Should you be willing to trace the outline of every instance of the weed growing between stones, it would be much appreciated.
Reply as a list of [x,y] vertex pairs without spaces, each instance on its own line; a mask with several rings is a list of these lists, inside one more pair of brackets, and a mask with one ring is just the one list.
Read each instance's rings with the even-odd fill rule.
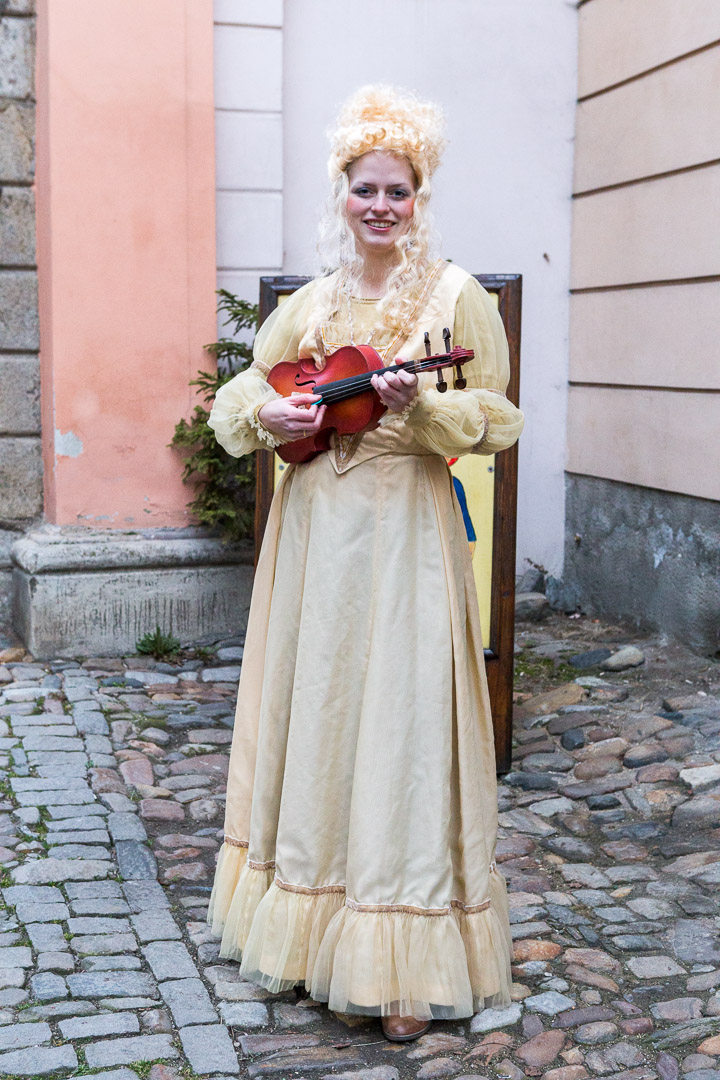
[[144,714],[140,714],[135,721],[135,726],[139,735],[146,729],[151,727],[163,730],[167,730],[167,719],[164,717],[150,717]]
[[73,1073],[73,1077],[89,1075],[92,1071],[86,1060],[84,1048],[80,1045],[75,1047],[78,1063],[78,1064]]
[[154,1065],[162,1065],[173,1066],[174,1062],[166,1058],[161,1058],[150,1061],[132,1062],[132,1068],[141,1080],[146,1080],[149,1076],[150,1072]]
[[578,676],[579,672],[569,665],[550,658],[535,657],[523,650],[515,659],[514,685],[516,690],[537,690],[549,688],[560,683],[571,682]]
[[195,648],[195,657],[203,663],[207,663],[215,660],[215,650],[210,648],[201,646]]
[[158,660],[173,658],[180,652],[181,642],[170,633],[164,633],[158,625],[154,630],[143,635],[136,641],[136,650],[139,655],[149,655]]

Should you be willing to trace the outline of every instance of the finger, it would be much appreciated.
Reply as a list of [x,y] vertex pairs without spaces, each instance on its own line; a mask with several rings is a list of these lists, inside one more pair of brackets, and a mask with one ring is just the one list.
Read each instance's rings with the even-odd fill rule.
[[387,379],[388,385],[394,389],[405,391],[406,388],[417,385],[417,377],[415,374],[400,370],[397,374],[393,373],[389,373]]
[[387,382],[383,376],[373,376],[371,380],[373,387],[383,403],[388,404],[385,400],[385,396],[387,393],[389,388]]
[[291,405],[295,406],[312,404],[317,402],[320,396],[319,394],[307,393],[299,393],[293,392],[288,399]]
[[382,376],[378,376],[378,389],[384,392],[391,391],[397,388],[398,385],[397,376],[392,373],[388,372]]
[[315,414],[310,415],[309,409],[307,416],[299,417],[293,421],[298,429],[306,432],[312,430],[316,423],[317,418]]
[[318,414],[312,428],[312,432],[316,432],[321,429],[323,422],[325,407],[322,407],[318,412]]
[[314,406],[309,406],[305,408],[299,408],[291,413],[289,420],[293,425],[305,426],[314,421],[316,410]]
[[293,418],[292,423],[305,433],[312,433],[313,430],[317,430],[322,423],[326,410],[325,406],[318,407],[313,406],[305,410],[299,410],[297,415]]
[[327,406],[321,405],[316,401],[292,410],[292,419],[305,424],[314,421],[319,409],[323,409]]

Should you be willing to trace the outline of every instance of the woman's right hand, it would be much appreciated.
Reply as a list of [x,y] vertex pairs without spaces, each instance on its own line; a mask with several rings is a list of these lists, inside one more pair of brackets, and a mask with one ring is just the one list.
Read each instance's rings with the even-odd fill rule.
[[314,404],[318,395],[308,394],[294,394],[288,398],[279,398],[269,401],[258,410],[257,417],[264,427],[273,434],[281,436],[285,441],[297,441],[316,434],[319,430],[325,414],[326,406]]

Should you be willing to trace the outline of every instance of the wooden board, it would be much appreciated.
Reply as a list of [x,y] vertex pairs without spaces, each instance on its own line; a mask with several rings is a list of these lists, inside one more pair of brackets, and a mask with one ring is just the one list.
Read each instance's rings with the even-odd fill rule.
[[[473,562],[483,628],[486,667],[491,701],[498,773],[508,772],[511,760],[517,483],[517,445],[493,457],[470,455],[460,459],[452,470],[465,487],[469,510],[478,538]],[[522,280],[520,275],[474,275],[488,292],[496,297],[509,342],[511,376],[506,395],[515,405],[519,403],[521,294]],[[255,547],[257,560],[274,491],[282,464],[272,451],[256,451]],[[275,276],[260,278],[260,325],[283,299],[308,281],[306,277]]]

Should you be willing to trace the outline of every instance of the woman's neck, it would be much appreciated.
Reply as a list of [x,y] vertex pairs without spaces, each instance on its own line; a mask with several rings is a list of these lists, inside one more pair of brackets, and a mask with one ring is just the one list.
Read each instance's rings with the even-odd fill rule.
[[359,284],[361,296],[367,299],[379,299],[384,296],[387,280],[397,262],[397,253],[393,253],[379,255],[372,253],[365,253],[363,271]]

